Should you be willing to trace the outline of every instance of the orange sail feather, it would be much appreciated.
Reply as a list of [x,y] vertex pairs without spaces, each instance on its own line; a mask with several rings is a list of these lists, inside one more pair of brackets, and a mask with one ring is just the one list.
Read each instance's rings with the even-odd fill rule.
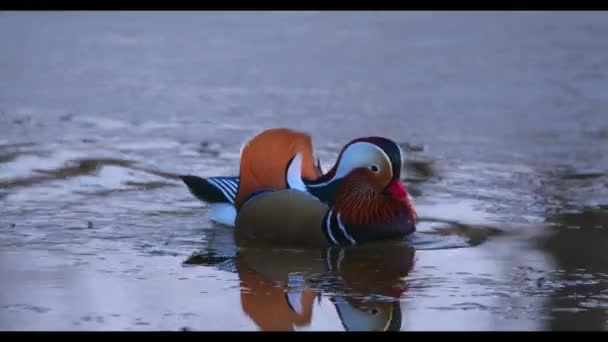
[[303,154],[302,169],[302,178],[314,180],[321,176],[314,164],[313,147],[310,135],[305,133],[285,128],[267,129],[253,138],[244,146],[241,153],[239,189],[236,198],[235,205],[239,208],[245,198],[257,190],[266,189],[283,189],[287,187],[285,176],[289,161],[298,153]]

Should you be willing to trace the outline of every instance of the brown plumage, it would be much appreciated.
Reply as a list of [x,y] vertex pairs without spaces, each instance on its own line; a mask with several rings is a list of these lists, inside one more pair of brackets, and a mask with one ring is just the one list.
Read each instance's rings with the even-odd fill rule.
[[341,213],[344,221],[359,224],[370,224],[387,222],[397,216],[400,210],[405,210],[404,204],[384,194],[377,190],[376,180],[368,169],[357,169],[343,179],[332,204],[332,209]]

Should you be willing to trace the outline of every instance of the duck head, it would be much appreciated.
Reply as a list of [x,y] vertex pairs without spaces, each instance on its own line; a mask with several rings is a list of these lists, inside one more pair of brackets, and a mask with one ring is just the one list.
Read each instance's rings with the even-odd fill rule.
[[[411,198],[400,179],[403,157],[402,151],[398,144],[388,138],[380,137],[364,137],[353,140],[343,147],[335,164],[327,173],[312,181],[304,180],[307,191],[331,206],[333,211],[341,213],[341,220],[351,226],[379,224],[385,224],[389,225],[381,235],[385,236],[390,235],[389,231],[398,230],[405,234],[414,230],[417,216],[413,206]],[[358,229],[362,235],[373,238],[365,233],[366,229]]]
[[330,202],[334,199],[338,187],[344,179],[361,178],[375,191],[390,195],[399,200],[406,201],[408,194],[400,180],[403,157],[402,151],[398,144],[389,139],[382,137],[364,137],[353,140],[343,147],[335,164],[328,172],[314,180],[303,180],[310,192],[320,198]]

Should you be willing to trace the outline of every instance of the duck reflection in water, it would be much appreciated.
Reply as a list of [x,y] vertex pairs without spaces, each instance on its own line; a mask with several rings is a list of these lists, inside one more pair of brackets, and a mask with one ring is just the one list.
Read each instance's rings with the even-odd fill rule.
[[241,283],[241,299],[242,309],[256,324],[262,331],[288,331],[311,325],[315,299],[319,300],[326,293],[333,304],[345,330],[350,331],[387,331],[400,329],[402,312],[399,299],[406,289],[405,278],[411,270],[414,262],[415,249],[400,242],[384,242],[363,246],[317,250],[280,250],[262,246],[241,247],[236,257],[236,267]]

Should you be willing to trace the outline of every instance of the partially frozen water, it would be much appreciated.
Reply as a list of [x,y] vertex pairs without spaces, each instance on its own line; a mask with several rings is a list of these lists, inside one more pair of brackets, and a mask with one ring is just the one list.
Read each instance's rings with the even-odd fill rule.
[[[0,22],[0,210],[0,329],[13,330],[569,330],[606,330],[608,290],[608,140],[608,44],[608,16],[601,12],[344,12],[186,12],[26,13],[2,12]],[[333,163],[342,145],[357,136],[384,135],[401,143],[407,156],[403,176],[421,218],[419,231],[400,244],[380,244],[360,249],[300,250],[261,250],[235,244],[231,229],[209,223],[207,206],[193,198],[175,175],[221,176],[237,174],[240,145],[259,130],[270,127],[290,127],[309,131],[325,167]]]

